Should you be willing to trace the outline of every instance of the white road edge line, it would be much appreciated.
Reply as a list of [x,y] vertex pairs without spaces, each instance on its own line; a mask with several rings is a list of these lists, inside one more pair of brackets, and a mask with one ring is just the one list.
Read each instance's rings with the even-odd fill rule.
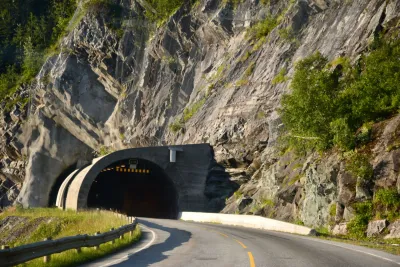
[[[321,243],[328,244],[333,246],[340,247],[346,249],[352,250],[358,252],[372,256],[388,261],[392,262],[398,265],[400,265],[400,262],[395,261],[391,259],[378,255],[368,252],[356,249],[350,247],[344,246],[337,244],[332,243],[330,242],[326,242],[322,240],[314,239],[310,239]],[[310,240],[309,238],[308,240]]]
[[151,246],[154,242],[156,238],[156,234],[154,231],[147,227],[142,224],[139,224],[139,225],[152,233],[152,239],[144,246],[138,249],[133,252],[126,255],[122,257],[107,263],[103,265],[100,265],[100,267],[106,267],[118,262],[120,262],[124,259],[127,259],[128,257],[129,256],[139,252]]

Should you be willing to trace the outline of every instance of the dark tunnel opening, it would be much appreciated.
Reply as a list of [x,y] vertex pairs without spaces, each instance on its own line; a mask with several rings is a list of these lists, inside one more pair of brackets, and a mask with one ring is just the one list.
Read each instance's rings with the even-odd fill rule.
[[48,206],[51,207],[55,206],[56,204],[57,195],[60,188],[65,179],[76,169],[77,165],[77,163],[74,163],[74,164],[70,166],[61,173],[57,178],[52,187],[49,195],[49,199]]
[[130,216],[156,218],[161,218],[176,219],[178,215],[178,203],[176,190],[174,184],[161,168],[156,163],[141,159],[129,159],[116,162],[108,166],[101,171],[93,182],[89,192],[87,204],[89,208],[96,208],[116,210]]

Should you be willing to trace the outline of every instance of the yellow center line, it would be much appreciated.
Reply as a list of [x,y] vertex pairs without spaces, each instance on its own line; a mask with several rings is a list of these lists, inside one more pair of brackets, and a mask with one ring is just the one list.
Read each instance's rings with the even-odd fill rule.
[[236,239],[235,240],[236,242],[240,244],[243,248],[247,248],[242,242]]
[[253,256],[251,252],[248,252],[248,255],[250,263],[250,267],[255,267],[254,257]]
[[218,232],[219,234],[227,238],[228,238],[228,235],[224,234],[220,232]]

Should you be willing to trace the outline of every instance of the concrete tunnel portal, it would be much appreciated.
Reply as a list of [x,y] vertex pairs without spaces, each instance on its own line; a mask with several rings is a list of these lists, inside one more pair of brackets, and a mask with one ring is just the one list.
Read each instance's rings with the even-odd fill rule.
[[108,166],[101,171],[92,183],[89,193],[87,203],[88,208],[95,208],[116,210],[130,216],[157,218],[167,218],[172,219],[177,218],[178,212],[177,194],[173,183],[161,168],[156,164],[147,160],[139,159],[130,159],[118,161]]
[[70,209],[75,210],[91,208],[111,209],[119,211],[130,216],[177,219],[180,211],[207,211],[210,201],[205,192],[208,174],[214,160],[213,148],[208,144],[196,144],[194,145],[168,146],[125,149],[114,152],[105,156],[93,159],[91,162],[72,172],[64,179],[57,191],[56,206],[63,209]]

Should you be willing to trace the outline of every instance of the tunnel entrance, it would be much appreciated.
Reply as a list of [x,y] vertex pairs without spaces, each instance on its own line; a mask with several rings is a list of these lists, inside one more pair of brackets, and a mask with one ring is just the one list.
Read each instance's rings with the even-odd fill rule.
[[96,208],[117,210],[130,216],[158,218],[163,218],[176,219],[178,214],[178,199],[176,190],[173,183],[163,170],[163,169],[153,162],[141,159],[128,159],[116,162],[103,169],[98,175],[92,184],[89,192],[87,204],[89,208]]

